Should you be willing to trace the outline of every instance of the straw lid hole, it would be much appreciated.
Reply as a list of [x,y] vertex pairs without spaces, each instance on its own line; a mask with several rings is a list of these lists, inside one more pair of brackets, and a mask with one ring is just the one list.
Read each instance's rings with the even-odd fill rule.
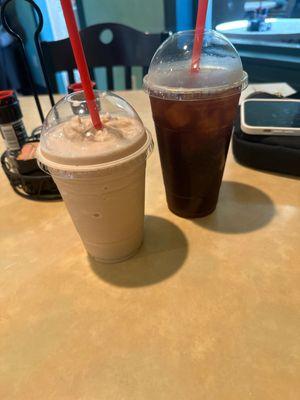
[[113,36],[114,38],[113,32],[109,29],[104,29],[99,35],[99,40],[104,44],[110,44],[113,40]]

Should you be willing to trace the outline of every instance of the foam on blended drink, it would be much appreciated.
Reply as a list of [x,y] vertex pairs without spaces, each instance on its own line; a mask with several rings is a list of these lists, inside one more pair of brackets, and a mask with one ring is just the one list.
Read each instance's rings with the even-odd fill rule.
[[223,174],[235,116],[241,91],[247,84],[247,75],[243,71],[240,58],[232,45],[222,36],[213,31],[206,32],[204,38],[203,52],[201,58],[200,71],[191,72],[191,63],[194,35],[193,31],[179,32],[168,39],[157,51],[152,60],[148,74],[144,79],[144,86],[150,97],[152,112],[156,130],[168,205],[171,211],[180,216],[189,218],[205,216],[215,210]]
[[145,175],[146,160],[152,149],[152,141],[151,136],[145,129],[141,121],[133,109],[121,98],[113,94],[97,92],[101,106],[103,127],[102,131],[96,131],[86,110],[86,105],[82,104],[82,112],[78,112],[80,104],[76,104],[76,115],[72,114],[74,102],[78,93],[69,95],[55,106],[44,124],[38,156],[40,163],[48,169],[59,189],[73,221],[89,254],[98,260],[106,262],[116,262],[128,258],[140,247],[143,238]]
[[124,157],[135,152],[145,143],[147,136],[145,129],[140,121],[132,118],[115,116],[107,113],[101,118],[103,125],[103,129],[98,131],[94,128],[91,120],[89,116],[74,116],[69,120],[49,130],[45,135],[47,142],[42,151],[47,158],[58,163],[83,166],[113,161]]

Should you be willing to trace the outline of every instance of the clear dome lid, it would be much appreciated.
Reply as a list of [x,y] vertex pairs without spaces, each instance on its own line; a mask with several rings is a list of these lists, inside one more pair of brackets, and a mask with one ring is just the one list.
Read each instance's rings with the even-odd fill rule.
[[134,153],[145,145],[147,141],[147,135],[144,125],[135,110],[122,98],[110,92],[95,91],[97,105],[103,125],[103,129],[96,131],[92,124],[83,91],[71,93],[64,97],[51,109],[44,122],[41,134],[39,154],[39,160],[45,165],[52,165],[56,162],[62,170],[68,166],[88,166],[105,163],[109,163],[123,158]]
[[195,72],[191,71],[194,36],[195,34],[193,30],[179,32],[169,37],[158,49],[154,55],[151,62],[148,73],[144,78],[144,88],[151,96],[174,99],[182,99],[191,97],[195,98],[204,94],[220,92],[237,87],[244,89],[248,82],[247,75],[244,71],[240,57],[233,45],[222,35],[212,30],[206,31],[204,35],[203,46],[200,61],[200,69]]

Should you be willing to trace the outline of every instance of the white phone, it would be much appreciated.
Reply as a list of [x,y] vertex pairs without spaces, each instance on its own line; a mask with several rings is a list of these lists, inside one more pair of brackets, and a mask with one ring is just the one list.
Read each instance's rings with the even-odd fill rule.
[[261,135],[281,135],[296,136],[300,135],[300,100],[292,99],[249,99],[242,102],[241,107],[241,127],[242,131],[248,134]]

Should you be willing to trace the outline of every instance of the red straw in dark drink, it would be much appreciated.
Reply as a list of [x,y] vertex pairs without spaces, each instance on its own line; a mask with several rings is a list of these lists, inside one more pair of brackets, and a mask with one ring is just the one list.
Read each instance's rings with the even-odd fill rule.
[[101,121],[97,107],[96,101],[92,87],[90,76],[84,52],[80,36],[78,30],[75,17],[70,0],[61,0],[61,4],[63,11],[66,24],[68,30],[73,52],[80,76],[88,107],[94,128],[98,130],[102,129],[102,125]]
[[196,23],[194,41],[192,56],[192,60],[191,71],[194,72],[198,72],[200,68],[200,62],[203,42],[207,10],[208,6],[208,0],[198,0],[198,9]]

